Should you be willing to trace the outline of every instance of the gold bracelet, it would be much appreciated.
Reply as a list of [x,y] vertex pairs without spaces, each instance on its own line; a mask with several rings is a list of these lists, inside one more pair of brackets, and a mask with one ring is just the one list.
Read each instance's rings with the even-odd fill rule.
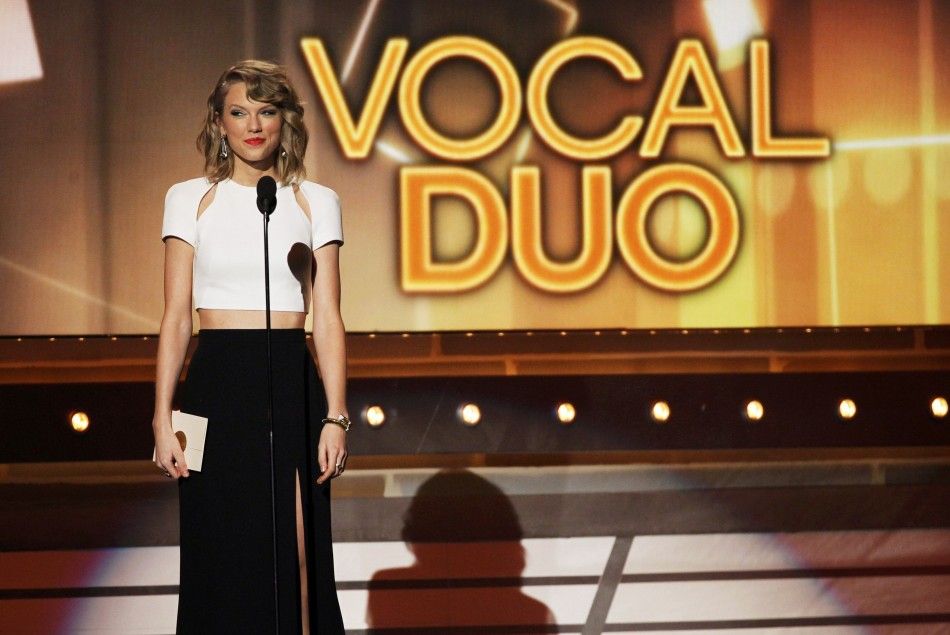
[[326,424],[331,423],[342,427],[345,432],[348,432],[351,426],[351,421],[344,414],[340,414],[339,418],[335,418],[329,417],[323,418],[322,423]]

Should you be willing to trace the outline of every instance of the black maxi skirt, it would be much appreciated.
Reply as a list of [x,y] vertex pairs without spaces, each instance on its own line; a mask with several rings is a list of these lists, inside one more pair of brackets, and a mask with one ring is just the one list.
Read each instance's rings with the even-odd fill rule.
[[[279,329],[272,332],[277,573],[278,592],[275,606],[270,456],[267,411],[266,335],[263,329],[201,329],[179,403],[183,411],[209,418],[202,470],[179,480],[181,565],[177,629],[178,635],[227,633],[263,635],[268,633],[293,634],[301,633],[301,595],[295,511],[295,478],[299,472],[305,535],[310,632],[314,634],[342,634],[344,630],[335,587],[332,556],[329,483],[317,486],[316,446],[327,407],[324,393],[302,329]],[[279,630],[274,614],[279,613]]]

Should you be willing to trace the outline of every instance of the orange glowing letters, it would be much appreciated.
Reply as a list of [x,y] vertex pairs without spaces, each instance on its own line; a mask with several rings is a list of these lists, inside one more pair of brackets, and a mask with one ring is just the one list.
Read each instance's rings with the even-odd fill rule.
[[[641,280],[659,289],[672,292],[688,292],[708,285],[720,276],[734,260],[739,240],[740,226],[737,206],[729,190],[710,172],[689,164],[663,164],[646,170],[628,186],[619,203],[616,218],[616,242],[626,264]],[[411,292],[456,292],[476,287],[487,281],[499,269],[508,248],[508,217],[504,201],[491,182],[474,170],[453,166],[404,167],[401,171],[401,278],[403,290]],[[591,287],[605,274],[610,264],[613,237],[610,169],[602,166],[584,167],[582,174],[582,234],[579,254],[570,262],[553,261],[545,254],[541,238],[540,171],[536,166],[517,166],[511,171],[511,249],[516,269],[533,287],[554,293],[578,292]],[[699,253],[684,262],[671,262],[656,252],[647,236],[647,216],[659,197],[680,192],[697,199],[707,216],[709,229]],[[432,200],[443,195],[463,198],[476,215],[476,235],[468,255],[455,262],[436,262],[432,255],[431,233]]]
[[[614,211],[610,168],[582,164],[581,232],[579,253],[569,262],[553,260],[545,252],[542,239],[541,172],[537,166],[515,165],[510,172],[510,212],[495,185],[479,172],[455,165],[403,167],[400,171],[401,280],[404,291],[429,293],[465,291],[487,282],[503,263],[510,239],[513,264],[531,286],[553,293],[579,292],[594,285],[609,269],[614,241],[626,266],[643,281],[666,292],[688,292],[707,286],[724,273],[734,259],[740,240],[740,215],[731,191],[713,173],[694,165],[676,162],[656,165],[645,170],[626,187]],[[678,43],[648,122],[640,115],[626,115],[608,132],[597,138],[575,137],[558,123],[549,105],[548,90],[558,70],[577,58],[592,58],[608,64],[624,82],[639,82],[643,73],[636,59],[619,45],[601,37],[579,36],[556,43],[541,56],[530,73],[524,95],[518,73],[504,53],[486,41],[467,36],[447,36],[424,45],[404,64],[409,44],[405,38],[391,38],[383,50],[358,119],[351,113],[322,41],[313,37],[301,39],[302,50],[342,152],[348,159],[367,159],[399,75],[398,106],[403,126],[415,143],[430,155],[454,163],[477,161],[498,150],[512,137],[524,109],[536,135],[559,154],[580,162],[610,159],[631,146],[643,127],[639,156],[649,159],[661,156],[670,132],[679,126],[710,129],[725,157],[737,159],[748,155],[707,52],[699,39],[684,39]],[[430,71],[448,59],[462,57],[485,65],[498,87],[498,111],[484,130],[465,138],[451,137],[431,126],[422,107],[421,90]],[[751,154],[758,158],[827,157],[831,146],[827,138],[778,138],[773,134],[769,45],[764,39],[750,42],[749,81]],[[660,197],[676,193],[694,197],[710,221],[702,248],[686,262],[673,262],[655,251],[647,235],[647,215]],[[435,261],[432,246],[432,201],[438,197],[462,198],[475,214],[475,235],[467,255],[453,262]],[[699,104],[683,104],[683,92],[691,80],[697,89]]]
[[[300,45],[344,155],[351,159],[367,158],[401,70],[397,101],[404,128],[418,145],[433,156],[452,161],[473,161],[491,154],[509,140],[521,116],[523,96],[518,74],[504,53],[486,41],[468,36],[450,36],[436,39],[416,52],[402,71],[409,44],[405,38],[390,38],[382,52],[359,119],[355,119],[344,98],[340,83],[320,38],[303,38]],[[736,159],[747,154],[703,43],[696,39],[680,40],[667,72],[639,149],[640,156],[649,158],[659,156],[672,127],[708,127],[713,131],[725,156]],[[534,131],[551,147],[566,157],[582,161],[613,157],[633,143],[643,124],[642,116],[626,115],[611,131],[599,138],[579,138],[568,134],[556,121],[548,105],[548,88],[557,71],[573,59],[588,57],[602,60],[614,68],[625,82],[640,81],[643,75],[637,60],[619,45],[603,37],[585,36],[570,38],[552,46],[536,63],[528,79],[526,110]],[[438,131],[426,120],[421,104],[421,88],[428,73],[445,60],[461,57],[481,62],[495,79],[499,90],[499,108],[489,128],[469,138],[452,138]],[[772,114],[769,44],[765,39],[750,42],[750,122],[753,155],[759,157],[828,157],[830,145],[826,138],[776,138],[771,130]],[[697,87],[702,103],[695,105],[681,105],[682,93],[691,77]]]

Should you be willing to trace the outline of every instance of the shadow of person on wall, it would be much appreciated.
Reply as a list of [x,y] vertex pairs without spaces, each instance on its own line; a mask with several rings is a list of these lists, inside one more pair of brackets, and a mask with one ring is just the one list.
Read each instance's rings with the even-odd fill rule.
[[370,582],[367,609],[368,633],[385,633],[392,629],[409,632],[413,629],[453,628],[453,632],[464,632],[464,627],[493,627],[492,632],[519,633],[558,632],[548,606],[521,592],[521,576],[526,564],[520,523],[511,501],[492,483],[467,470],[443,470],[425,481],[419,488],[405,516],[402,538],[416,559],[412,566],[377,571]]

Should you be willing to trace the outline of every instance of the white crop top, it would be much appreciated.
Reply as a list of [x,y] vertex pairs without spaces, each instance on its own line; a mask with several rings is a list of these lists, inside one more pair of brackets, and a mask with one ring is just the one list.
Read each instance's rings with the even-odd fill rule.
[[[256,187],[238,185],[230,179],[218,182],[212,203],[197,217],[197,211],[201,200],[213,185],[204,177],[173,184],[166,196],[161,239],[173,236],[188,242],[194,249],[193,292],[195,309],[265,310],[263,219],[256,205]],[[305,180],[299,186],[310,207],[310,219],[298,204],[292,186],[282,185],[277,190],[277,205],[269,220],[269,263],[271,310],[308,312],[311,292],[313,250],[330,242],[343,243],[340,203],[337,194],[330,188]]]

